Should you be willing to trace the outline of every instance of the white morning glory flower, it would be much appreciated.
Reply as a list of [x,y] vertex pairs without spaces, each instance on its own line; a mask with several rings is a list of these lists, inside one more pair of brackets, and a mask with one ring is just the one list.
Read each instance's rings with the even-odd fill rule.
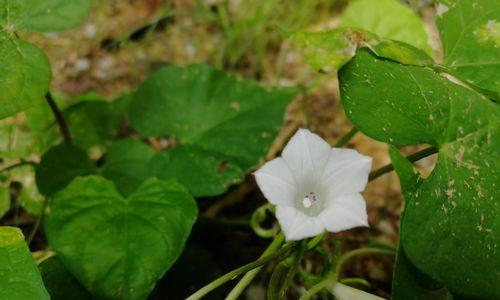
[[283,150],[282,156],[268,162],[254,173],[258,185],[269,202],[276,205],[276,215],[287,240],[298,240],[315,236],[326,230],[330,232],[337,232],[360,226],[368,226],[365,200],[360,193],[364,190],[371,167],[372,159],[351,149],[333,148],[320,137],[305,129],[299,129]]

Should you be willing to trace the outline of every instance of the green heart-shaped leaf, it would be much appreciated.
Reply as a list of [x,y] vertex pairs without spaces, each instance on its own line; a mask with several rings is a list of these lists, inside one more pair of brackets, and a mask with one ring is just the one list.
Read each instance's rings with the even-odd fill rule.
[[[244,80],[215,69],[206,65],[193,65],[184,68],[170,67],[162,69],[152,75],[140,86],[131,103],[130,118],[133,128],[145,136],[166,136],[178,139],[180,146],[168,155],[168,169],[155,175],[164,178],[176,178],[194,194],[198,196],[214,195],[222,193],[232,184],[241,180],[244,173],[256,165],[266,154],[283,121],[284,110],[295,93],[289,90],[267,89],[249,80]],[[189,156],[196,162],[184,159]]]
[[49,300],[50,298],[43,284],[42,279],[39,273],[34,260],[24,240],[24,237],[20,229],[14,227],[2,226],[0,228],[0,299],[17,300],[32,299]]
[[367,51],[360,51],[356,57],[342,69],[339,76],[342,99],[347,116],[364,133],[375,139],[397,145],[428,143],[439,147],[438,162],[432,173],[419,187],[408,202],[402,224],[402,244],[410,260],[421,270],[444,285],[454,293],[470,297],[500,297],[500,256],[496,255],[496,246],[500,241],[500,221],[497,217],[500,213],[496,184],[500,182],[499,173],[499,136],[500,110],[497,104],[476,92],[451,82],[429,68],[402,65],[378,59]]
[[119,299],[145,299],[152,290],[155,284],[171,266],[181,253],[197,214],[196,203],[183,187],[172,181],[164,182],[154,178],[148,180],[133,194],[127,198],[123,198],[112,182],[98,176],[79,177],[54,196],[45,219],[45,230],[49,243],[66,266],[93,295],[100,298]]
[[49,62],[46,56],[39,48],[32,44],[15,38],[4,32],[0,29],[0,91],[0,120],[35,105],[42,103],[45,95],[48,90],[51,76],[51,72]]
[[460,76],[465,78],[479,87],[500,93],[500,81],[497,76],[500,72],[500,6],[498,0],[482,0],[478,1],[462,0],[439,0],[436,9],[438,15],[436,21],[443,45],[444,59],[444,64]]

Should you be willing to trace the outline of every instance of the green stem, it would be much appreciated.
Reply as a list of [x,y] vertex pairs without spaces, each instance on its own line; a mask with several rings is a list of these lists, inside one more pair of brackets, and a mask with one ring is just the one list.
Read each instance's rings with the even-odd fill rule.
[[49,106],[50,106],[60,130],[60,132],[65,142],[71,142],[71,135],[67,124],[65,121],[62,113],[57,106],[51,93],[49,92],[48,91],[45,97]]
[[[436,153],[440,150],[439,149],[433,146],[424,149],[405,157],[411,162],[415,162],[421,159]],[[394,170],[394,166],[391,163],[371,172],[369,175],[368,181],[371,181],[385,174]]]
[[[260,271],[262,269],[262,265],[246,273],[226,297],[226,300],[236,300],[251,282]],[[271,244],[266,249],[263,253],[260,258],[266,257],[277,250],[281,245],[284,241],[285,238],[283,233],[281,231],[273,240]]]
[[[280,287],[278,295],[279,299],[284,299],[288,289],[292,283],[299,267],[300,267],[300,262],[303,256],[307,250],[307,244],[304,239],[298,246],[295,250],[294,255],[287,259],[291,260],[289,267],[284,280],[281,287]],[[282,264],[283,262],[279,263]]]
[[359,255],[374,254],[378,254],[395,255],[394,251],[386,249],[376,248],[372,248],[368,247],[366,248],[362,248],[351,251],[341,256],[337,263],[337,265],[333,272],[323,280],[308,290],[306,292],[299,300],[307,300],[325,288],[333,286],[338,279],[341,269],[345,262],[354,257]]
[[20,162],[13,164],[2,169],[0,169],[0,173],[2,173],[13,169],[19,167],[26,165],[30,165],[35,166],[36,164],[36,163],[28,161],[21,160]]
[[268,203],[268,204],[262,206],[255,210],[251,217],[250,225],[254,231],[257,235],[263,238],[269,238],[273,237],[275,231],[271,227],[270,229],[266,229],[261,226],[261,223],[265,221],[267,217],[267,212],[274,213],[275,208],[272,204]]
[[195,300],[200,299],[207,294],[218,287],[242,274],[261,266],[277,258],[289,250],[293,244],[289,243],[284,246],[278,250],[264,257],[262,257],[252,262],[227,273],[206,285],[190,296],[185,300]]
[[317,246],[321,241],[328,233],[329,232],[325,231],[323,232],[312,239],[308,242],[307,246],[307,250],[310,250]]
[[357,128],[353,127],[350,131],[339,140],[334,146],[335,147],[340,148],[345,146],[355,135],[359,130]]

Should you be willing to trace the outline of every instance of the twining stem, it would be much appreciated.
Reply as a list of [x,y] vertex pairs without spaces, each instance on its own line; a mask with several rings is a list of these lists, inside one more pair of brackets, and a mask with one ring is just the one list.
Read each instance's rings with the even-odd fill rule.
[[65,121],[61,112],[57,106],[50,92],[47,92],[46,96],[45,97],[54,115],[62,136],[65,142],[71,142],[71,137],[69,129],[66,122]]
[[[226,297],[226,300],[236,300],[246,288],[252,281],[262,268],[262,266],[260,266],[248,272],[247,272]],[[263,253],[260,258],[266,257],[278,249],[284,241],[285,238],[283,233],[281,231],[273,240],[271,244],[266,249]]]
[[[439,149],[433,146],[424,149],[410,155],[406,156],[406,159],[413,163],[414,162],[431,155],[436,153],[440,150]],[[394,170],[394,166],[391,163],[371,172],[368,177],[368,181],[371,181],[381,176],[386,173],[390,172]]]
[[293,243],[288,243],[279,249],[266,256],[260,258],[252,262],[227,273],[206,285],[190,296],[185,300],[195,300],[200,299],[207,294],[218,287],[242,274],[261,266],[277,258],[289,250],[293,245]]
[[273,213],[274,215],[275,210],[274,206],[269,203],[260,207],[256,210],[254,212],[252,215],[250,223],[252,228],[257,235],[264,238],[268,238],[273,237],[274,233],[274,232],[273,228],[268,229],[262,228],[261,224],[267,217],[267,212]]
[[306,291],[304,295],[299,300],[307,300],[325,288],[333,286],[337,281],[341,270],[345,262],[354,257],[359,255],[374,254],[380,254],[393,255],[396,253],[392,250],[377,248],[367,247],[354,250],[346,253],[340,257],[337,263],[336,267],[332,273],[324,279],[310,289]]

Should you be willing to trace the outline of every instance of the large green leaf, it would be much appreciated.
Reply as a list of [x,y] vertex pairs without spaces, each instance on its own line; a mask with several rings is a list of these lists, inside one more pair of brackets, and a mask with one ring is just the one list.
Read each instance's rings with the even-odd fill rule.
[[498,74],[500,74],[500,8],[498,0],[480,0],[476,1],[464,0],[439,0],[437,7],[438,16],[436,21],[443,45],[444,55],[444,64],[469,81],[482,88],[500,93],[500,80]]
[[196,203],[183,187],[172,181],[164,182],[154,178],[148,180],[133,194],[127,198],[123,198],[112,182],[98,176],[79,177],[63,190],[55,195],[50,205],[50,211],[45,218],[45,230],[49,243],[66,266],[93,295],[99,298],[120,299],[145,299],[156,283],[171,266],[181,253],[197,214]]
[[52,148],[43,155],[40,163],[36,169],[36,181],[39,191],[45,195],[50,196],[63,188],[72,181],[76,177],[96,173],[96,168],[94,164],[89,158],[86,152],[79,148],[69,143],[63,143]]
[[468,297],[500,297],[500,256],[496,255],[496,246],[500,241],[500,207],[495,186],[500,180],[498,173],[499,167],[500,146],[498,141],[500,110],[497,104],[476,92],[455,84],[428,68],[402,65],[379,59],[367,51],[360,51],[356,57],[340,71],[341,96],[347,116],[363,132],[375,139],[397,145],[428,143],[439,147],[438,162],[430,177],[425,180],[408,202],[402,226],[401,240],[408,257],[421,270],[447,287],[452,292]]
[[149,168],[149,163],[154,154],[154,150],[147,145],[137,140],[129,138],[114,143],[109,149],[106,156],[106,162],[102,170],[102,175],[105,177],[114,181],[117,187],[123,195],[128,195],[135,191],[150,174]]
[[341,16],[343,26],[358,28],[377,34],[380,38],[395,40],[407,43],[425,51],[431,56],[432,50],[429,45],[427,33],[424,29],[423,23],[414,11],[397,0],[351,0]]
[[51,76],[51,72],[48,59],[44,53],[39,48],[32,44],[15,38],[4,32],[0,29],[0,120],[35,105],[42,103],[45,94],[48,90]]
[[[391,295],[391,300],[449,300],[453,299],[448,291],[439,284],[435,282],[415,267],[408,258],[401,244],[399,244],[394,267],[394,271]],[[399,178],[402,192],[406,201],[408,201],[421,184],[422,180],[419,174],[413,168],[412,164],[393,147],[391,147],[389,153],[395,170]],[[404,210],[401,218],[404,219]]]
[[32,29],[45,32],[62,31],[78,25],[83,21],[91,6],[93,0],[74,0],[70,1],[62,0],[0,0],[0,25],[11,30],[28,29]]
[[43,284],[42,279],[39,273],[34,260],[24,240],[24,236],[19,228],[4,226],[0,228],[0,299],[11,300],[39,299],[42,300],[50,298]]
[[49,293],[52,300],[88,300],[93,299],[89,292],[85,289],[69,271],[56,255],[45,260],[39,265],[39,269],[46,288]]
[[[150,76],[138,89],[131,104],[130,115],[132,127],[145,136],[167,136],[175,138],[180,142],[180,146],[168,154],[169,168],[157,175],[166,178],[174,177],[184,184],[197,196],[218,194],[224,192],[230,184],[240,181],[243,174],[258,163],[267,152],[283,121],[284,109],[295,93],[288,90],[266,89],[249,80],[244,80],[204,65],[193,65],[185,68],[171,67],[162,69]],[[189,156],[194,162],[184,159]]]

